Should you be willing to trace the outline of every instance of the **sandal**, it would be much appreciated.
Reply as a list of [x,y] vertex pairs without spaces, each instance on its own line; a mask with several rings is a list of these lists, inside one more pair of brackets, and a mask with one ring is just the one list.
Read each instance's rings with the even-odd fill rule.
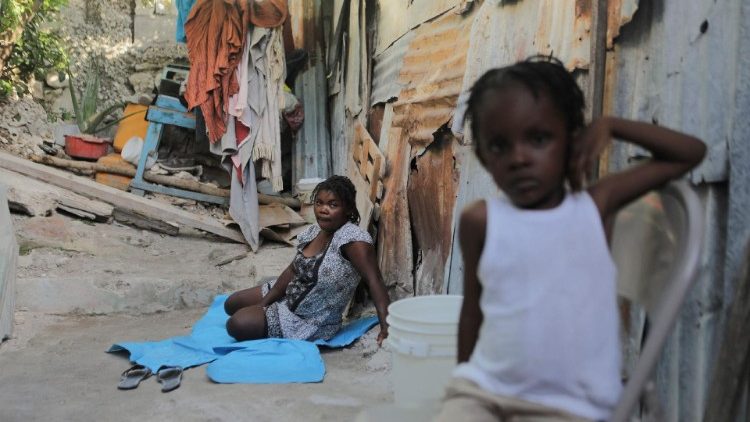
[[148,368],[140,364],[136,364],[122,373],[121,376],[120,381],[117,387],[122,390],[126,390],[133,389],[137,387],[141,381],[147,378],[152,375],[152,371]]
[[180,386],[183,370],[181,366],[166,366],[168,367],[163,367],[158,370],[156,376],[158,382],[162,384],[162,388],[161,391],[165,393],[174,390]]

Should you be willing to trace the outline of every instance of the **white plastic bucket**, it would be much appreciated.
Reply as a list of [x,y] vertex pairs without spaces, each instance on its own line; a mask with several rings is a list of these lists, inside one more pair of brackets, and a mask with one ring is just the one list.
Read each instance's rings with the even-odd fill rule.
[[312,204],[312,198],[311,196],[313,191],[317,185],[325,180],[320,178],[307,178],[303,179],[300,179],[295,186],[296,194],[299,200],[307,204]]
[[461,295],[435,295],[410,298],[397,301],[390,305],[387,320],[389,327],[389,335],[387,342],[392,352],[393,361],[391,376],[394,389],[394,398],[397,406],[406,407],[418,407],[439,401],[443,396],[445,387],[449,380],[456,361],[458,322],[462,299]]

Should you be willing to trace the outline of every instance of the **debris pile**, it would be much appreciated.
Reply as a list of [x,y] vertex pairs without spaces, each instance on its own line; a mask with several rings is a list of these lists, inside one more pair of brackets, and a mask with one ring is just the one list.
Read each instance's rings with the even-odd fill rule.
[[45,141],[53,138],[54,125],[48,122],[47,114],[42,106],[34,101],[30,96],[25,96],[14,101],[0,102],[0,148],[20,156],[29,157],[35,154],[44,154],[40,146]]

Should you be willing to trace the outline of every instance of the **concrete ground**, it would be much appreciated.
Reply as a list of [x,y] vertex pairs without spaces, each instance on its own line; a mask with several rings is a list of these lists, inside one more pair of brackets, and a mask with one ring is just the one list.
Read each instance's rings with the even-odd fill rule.
[[187,370],[179,389],[165,394],[152,376],[133,391],[120,391],[116,387],[121,372],[130,366],[126,356],[104,353],[114,342],[157,340],[187,333],[215,295],[254,285],[263,277],[278,274],[290,261],[294,249],[272,244],[264,245],[259,252],[220,267],[214,264],[245,251],[245,247],[193,233],[174,238],[115,224],[90,224],[58,214],[48,217],[13,217],[21,252],[18,271],[14,336],[0,345],[0,421],[130,421],[137,420],[226,421],[353,420],[362,409],[393,400],[389,377],[390,355],[375,344],[376,328],[349,348],[323,353],[327,371],[324,382],[313,384],[255,385],[226,385],[210,382],[203,366]]

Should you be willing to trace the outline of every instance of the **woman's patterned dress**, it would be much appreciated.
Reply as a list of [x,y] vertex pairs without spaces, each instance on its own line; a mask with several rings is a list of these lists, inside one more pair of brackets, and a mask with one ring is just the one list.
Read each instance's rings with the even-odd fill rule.
[[[317,256],[305,257],[301,251],[319,234],[320,228],[317,224],[312,226],[297,236],[298,240],[297,252],[293,261],[294,277],[287,287],[285,296],[267,307],[265,311],[269,337],[274,337],[307,340],[328,339],[337,333],[341,326],[343,312],[354,292],[361,278],[354,266],[342,255],[341,248],[347,244],[360,241],[372,244],[372,238],[367,232],[351,222],[347,222],[335,232],[329,244]],[[265,296],[275,282],[263,284],[262,291]]]

